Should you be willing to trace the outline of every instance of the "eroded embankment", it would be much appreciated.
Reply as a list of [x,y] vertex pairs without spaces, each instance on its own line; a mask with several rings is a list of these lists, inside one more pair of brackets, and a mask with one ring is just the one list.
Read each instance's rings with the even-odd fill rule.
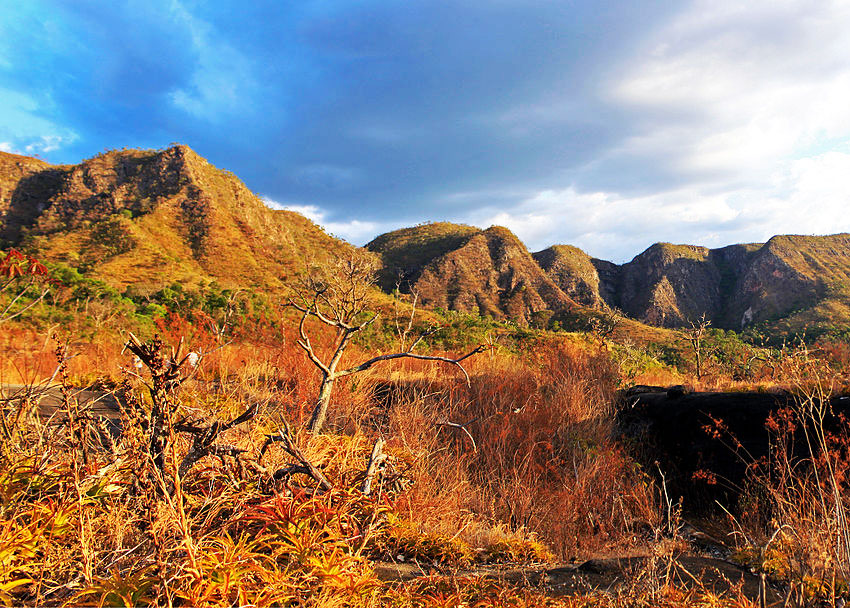
[[[622,440],[629,443],[636,458],[659,482],[664,481],[673,500],[682,499],[686,513],[703,514],[720,507],[733,510],[741,494],[746,491],[754,468],[770,466],[770,458],[778,457],[776,450],[781,441],[788,441],[788,457],[793,459],[806,458],[810,453],[802,427],[798,425],[795,433],[780,437],[776,428],[769,430],[769,419],[778,420],[785,411],[798,421],[803,418],[801,408],[808,407],[789,392],[690,393],[680,387],[665,388],[639,386],[623,392],[618,413],[618,427]],[[843,433],[842,418],[850,413],[850,397],[833,397],[823,408],[823,428],[828,433]]]

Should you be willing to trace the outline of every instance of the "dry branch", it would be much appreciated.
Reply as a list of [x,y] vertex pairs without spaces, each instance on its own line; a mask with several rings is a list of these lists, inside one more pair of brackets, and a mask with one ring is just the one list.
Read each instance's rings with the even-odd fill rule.
[[260,460],[272,443],[282,443],[285,452],[297,460],[298,464],[294,466],[290,465],[276,471],[273,477],[276,479],[281,479],[295,473],[304,473],[316,481],[321,489],[325,491],[332,489],[332,485],[320,470],[308,460],[301,450],[294,443],[290,428],[286,421],[282,421],[282,428],[275,435],[267,435],[266,441],[259,452]]
[[364,480],[361,486],[361,492],[367,496],[371,493],[372,480],[377,472],[379,466],[386,460],[387,456],[382,451],[385,444],[385,440],[379,437],[374,443],[367,466]]
[[435,426],[444,426],[461,430],[466,434],[470,441],[472,445],[474,452],[477,452],[477,446],[475,441],[472,435],[465,426],[471,424],[477,420],[477,418],[463,424],[455,423],[448,421],[437,422]]
[[253,404],[248,409],[235,419],[227,423],[222,423],[217,421],[206,427],[200,427],[186,423],[175,424],[175,431],[184,432],[194,435],[192,446],[181,462],[178,472],[179,477],[183,477],[197,461],[208,455],[229,456],[236,458],[247,451],[228,445],[218,445],[213,443],[221,433],[254,418],[258,410],[258,404]]

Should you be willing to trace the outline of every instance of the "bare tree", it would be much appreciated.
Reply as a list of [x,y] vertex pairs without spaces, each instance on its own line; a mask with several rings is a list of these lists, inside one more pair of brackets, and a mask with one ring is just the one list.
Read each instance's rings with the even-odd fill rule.
[[[373,258],[363,253],[353,252],[320,269],[316,269],[296,290],[297,296],[289,301],[289,305],[301,313],[298,344],[321,373],[322,378],[316,403],[308,425],[309,430],[315,434],[320,433],[325,423],[335,380],[343,377],[365,371],[378,363],[403,358],[445,362],[459,367],[469,383],[469,377],[461,362],[486,348],[482,344],[459,358],[423,355],[413,351],[427,337],[438,331],[439,327],[430,328],[419,335],[409,347],[398,352],[376,356],[344,369],[338,369],[341,360],[353,337],[376,321],[378,314],[368,311],[369,299],[375,284],[375,264]],[[307,322],[310,316],[336,330],[336,336],[328,357],[323,360],[316,351],[307,333]]]
[[684,330],[684,336],[687,342],[689,343],[694,354],[697,379],[701,379],[702,373],[702,367],[704,352],[704,348],[703,341],[707,333],[708,328],[712,322],[706,318],[706,314],[704,312],[698,321],[689,321],[690,327]]
[[607,340],[621,324],[622,318],[618,310],[614,309],[605,310],[596,316],[591,317],[588,322],[588,332],[602,344],[605,345]]

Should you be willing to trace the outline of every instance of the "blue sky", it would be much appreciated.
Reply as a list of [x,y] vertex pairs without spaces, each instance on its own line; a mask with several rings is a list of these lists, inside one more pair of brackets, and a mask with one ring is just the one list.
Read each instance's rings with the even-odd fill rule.
[[39,156],[55,163],[72,163],[113,147],[162,148],[173,142],[187,143],[215,165],[232,170],[271,205],[298,209],[340,236],[361,245],[383,231],[425,221],[451,220],[482,226],[501,224],[513,229],[534,251],[555,243],[572,243],[599,257],[623,262],[657,240],[712,245],[763,240],[776,233],[823,234],[850,230],[850,3],[783,0],[648,2],[497,0],[438,2],[403,1],[193,2],[188,0],[5,2],[0,13],[0,149]]

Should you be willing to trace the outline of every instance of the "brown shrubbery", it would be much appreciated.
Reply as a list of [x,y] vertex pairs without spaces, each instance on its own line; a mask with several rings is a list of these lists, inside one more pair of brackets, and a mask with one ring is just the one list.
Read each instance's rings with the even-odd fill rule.
[[[316,394],[316,372],[284,334],[282,348],[235,344],[209,354],[194,371],[181,354],[155,342],[131,347],[148,365],[137,369],[130,353],[81,345],[84,354],[69,360],[59,351],[69,390],[51,425],[38,420],[32,399],[7,399],[3,410],[2,507],[2,602],[141,604],[150,602],[198,605],[321,603],[431,605],[428,593],[390,589],[374,577],[368,558],[411,559],[449,569],[494,561],[537,562],[629,540],[631,523],[652,513],[649,487],[611,440],[610,409],[614,377],[606,356],[566,344],[537,345],[524,357],[493,351],[470,363],[471,386],[420,361],[410,361],[386,375],[346,380],[339,385],[327,435],[312,436],[301,430]],[[75,402],[73,384],[109,371],[114,372],[100,386],[118,386],[125,412],[121,437],[110,436],[86,405]],[[294,468],[287,452],[275,443],[260,457],[266,437],[280,432],[284,419],[291,424],[295,446],[334,484],[330,492],[317,492],[316,481]],[[373,437],[385,435],[389,460],[369,497],[359,491]],[[200,429],[222,427],[210,449],[183,471]],[[242,414],[253,403],[258,414],[231,428],[220,426]],[[129,370],[123,377],[106,365],[111,360]],[[391,387],[376,398],[370,397],[378,383]],[[30,356],[46,370],[47,359]],[[45,375],[20,371],[18,378]]]
[[[341,379],[336,387],[325,434],[313,436],[304,430],[315,400],[320,375],[295,344],[297,333],[291,326],[254,328],[250,337],[221,347],[213,332],[173,317],[162,321],[165,362],[179,336],[191,336],[184,349],[207,353],[197,369],[182,365],[183,381],[167,390],[172,412],[160,421],[160,447],[151,451],[152,395],[141,384],[152,380],[117,343],[74,344],[79,356],[66,361],[69,387],[92,383],[120,388],[141,414],[125,421],[122,437],[110,436],[86,407],[75,403],[72,390],[51,424],[36,416],[34,400],[4,400],[0,480],[0,602],[55,604],[292,605],[501,606],[568,605],[749,605],[733,593],[722,601],[706,591],[682,592],[661,579],[626,590],[629,596],[591,593],[561,600],[472,577],[430,577],[408,584],[386,584],[375,577],[373,559],[413,562],[444,575],[483,563],[531,563],[638,549],[659,540],[662,523],[655,486],[614,439],[613,412],[617,370],[607,349],[568,338],[530,339],[519,353],[496,347],[468,361],[469,386],[461,374],[416,359]],[[841,523],[833,496],[846,494],[846,439],[824,435],[833,472],[815,457],[809,471],[822,473],[819,481],[789,469],[793,479],[773,476],[758,511],[763,519],[738,522],[751,542],[741,544],[741,558],[806,590],[803,596],[843,593]],[[44,349],[44,337],[16,329],[3,345],[2,382],[35,381],[52,375],[57,360]],[[257,414],[216,434],[212,445],[234,449],[210,449],[184,471],[180,471],[198,436],[192,431],[232,422],[254,406]],[[388,459],[369,496],[361,492],[367,458],[378,436],[385,437]],[[333,489],[324,492],[281,442],[262,448],[287,422],[293,447],[328,479]],[[355,361],[371,354],[355,343],[345,355]],[[797,574],[769,570],[779,559]],[[316,342],[333,336],[317,332]]]

